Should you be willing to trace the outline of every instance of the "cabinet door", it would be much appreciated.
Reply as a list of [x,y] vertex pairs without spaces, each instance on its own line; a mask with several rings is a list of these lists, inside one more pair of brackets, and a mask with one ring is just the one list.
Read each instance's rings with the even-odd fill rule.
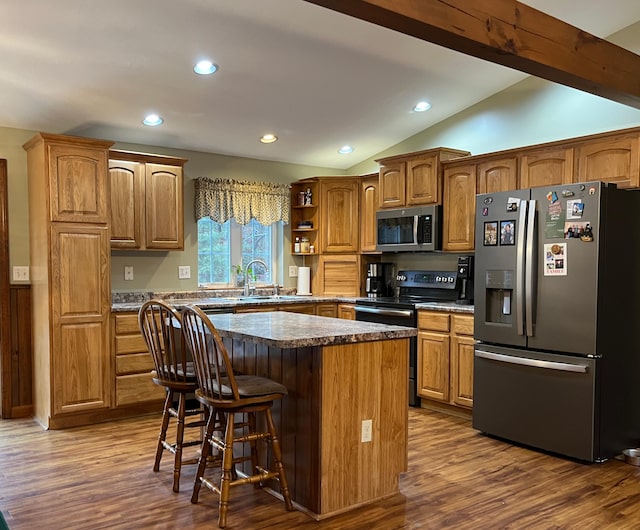
[[109,220],[107,171],[108,163],[106,150],[65,145],[49,144],[50,208],[50,219],[54,221],[92,223],[106,224]]
[[377,239],[376,224],[376,214],[379,204],[378,181],[378,174],[365,178],[361,182],[361,200],[360,223],[360,252],[375,252]]
[[355,320],[355,308],[353,304],[338,304],[338,318],[351,320]]
[[437,155],[423,159],[406,161],[406,205],[441,204],[442,195],[439,174],[439,163]]
[[354,179],[336,179],[336,181],[322,181],[321,186],[321,219],[323,232],[321,237],[322,253],[331,253],[358,252],[359,226],[358,218],[359,212],[359,183]]
[[520,181],[519,188],[524,189],[532,187],[538,187],[558,185],[571,183],[573,178],[574,156],[574,152],[573,148],[560,149],[526,152],[520,155]]
[[52,377],[52,409],[54,414],[67,413],[106,408],[110,407],[111,379],[109,337],[109,322],[111,298],[109,260],[109,234],[107,226],[72,223],[54,223],[51,227],[51,257],[52,349],[50,358]]
[[444,334],[420,331],[418,334],[418,379],[417,383],[418,387],[417,394],[423,397],[445,402],[449,401],[449,336]]
[[471,408],[473,404],[473,377],[474,355],[474,340],[472,336],[464,336],[454,335],[452,339],[451,348],[451,381],[452,401],[454,404]]
[[475,216],[476,174],[476,166],[470,163],[469,165],[449,167],[444,170],[443,233],[443,250],[456,251],[474,250]]
[[184,246],[183,193],[183,172],[182,167],[171,166],[162,164],[147,163],[145,167],[145,193],[146,237],[145,246],[149,249],[167,249],[182,250]]
[[313,315],[317,314],[316,313],[316,308],[314,304],[292,304],[288,305],[282,305],[277,307],[278,311],[282,311]]
[[111,214],[111,248],[129,249],[142,248],[144,220],[141,215],[144,210],[144,182],[143,165],[137,162],[128,161],[109,160],[109,167]]
[[405,184],[406,180],[405,167],[405,162],[399,162],[380,166],[379,172],[380,200],[380,208],[395,208],[405,206]]
[[599,181],[614,182],[620,188],[636,188],[640,186],[639,167],[639,160],[640,152],[638,134],[634,133],[610,138],[605,138],[586,142],[577,148],[577,182]]
[[318,269],[314,276],[312,271],[313,281],[313,290],[314,294],[330,296],[360,296],[360,257],[357,255],[328,255],[319,257]]
[[337,304],[333,303],[318,303],[316,306],[316,316],[322,316],[334,318],[337,318]]
[[478,164],[477,171],[477,193],[493,193],[517,189],[517,157],[513,157],[503,159],[484,162]]

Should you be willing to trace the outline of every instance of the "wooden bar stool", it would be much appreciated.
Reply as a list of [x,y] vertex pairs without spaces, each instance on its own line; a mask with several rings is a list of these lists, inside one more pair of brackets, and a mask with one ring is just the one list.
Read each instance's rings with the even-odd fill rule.
[[[196,391],[196,398],[209,409],[207,426],[197,470],[191,502],[196,504],[202,483],[220,496],[218,524],[220,528],[225,528],[231,487],[243,484],[254,484],[257,488],[270,479],[278,479],[286,510],[293,509],[282,459],[282,454],[271,411],[274,400],[281,399],[287,392],[286,387],[270,379],[257,376],[235,374],[225,347],[217,330],[203,311],[190,305],[182,310],[182,328],[185,341],[192,353],[199,387]],[[217,484],[203,476],[213,448],[217,449],[222,460],[221,478]],[[258,441],[269,441],[272,449],[275,471],[268,471],[259,463]],[[251,473],[248,477],[236,472],[235,464],[251,460]],[[234,444],[250,444],[250,456],[234,456]],[[257,413],[263,413],[266,421],[266,430],[257,430]],[[246,413],[246,421],[240,421],[238,417]]]
[[[185,346],[180,327],[181,316],[172,306],[160,300],[151,300],[142,305],[138,315],[139,327],[154,361],[155,371],[152,379],[154,383],[165,388],[166,394],[153,471],[158,472],[164,450],[174,454],[173,491],[178,493],[183,456],[183,448],[202,444],[201,435],[196,439],[184,441],[185,428],[205,427],[204,408],[198,403],[197,407],[187,406],[188,395],[193,395],[198,385],[193,363]],[[166,441],[167,433],[171,417],[176,419],[176,434],[175,441],[171,443]],[[187,422],[187,418],[198,416],[198,420]],[[183,463],[194,463],[198,460],[194,458]],[[174,401],[177,397],[177,409]]]

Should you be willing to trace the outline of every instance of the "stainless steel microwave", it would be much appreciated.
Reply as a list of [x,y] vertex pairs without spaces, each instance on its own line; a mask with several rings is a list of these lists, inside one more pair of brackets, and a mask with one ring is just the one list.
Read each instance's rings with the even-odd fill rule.
[[413,251],[432,251],[441,249],[441,206],[437,205],[388,210],[381,210],[376,213],[376,228],[377,234],[376,247],[377,251],[388,252]]

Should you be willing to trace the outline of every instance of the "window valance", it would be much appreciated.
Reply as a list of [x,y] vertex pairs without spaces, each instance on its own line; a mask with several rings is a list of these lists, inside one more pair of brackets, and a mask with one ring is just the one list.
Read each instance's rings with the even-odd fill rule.
[[269,225],[280,220],[289,224],[290,208],[290,185],[285,185],[265,182],[241,181],[230,179],[213,179],[201,177],[195,180],[195,214],[196,220],[207,217],[217,222],[223,223],[232,218],[241,225],[245,225],[254,217],[261,225]]

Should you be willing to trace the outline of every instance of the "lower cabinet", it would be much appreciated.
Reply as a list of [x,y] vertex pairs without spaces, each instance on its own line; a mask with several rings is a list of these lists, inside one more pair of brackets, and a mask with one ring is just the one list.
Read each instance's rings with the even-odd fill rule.
[[115,407],[130,405],[148,401],[163,400],[165,396],[165,392],[163,388],[153,383],[151,373],[154,368],[152,358],[146,346],[138,325],[138,312],[133,313],[116,313],[112,315],[115,365]]
[[474,352],[473,329],[473,315],[420,310],[418,314],[418,395],[426,399],[466,408],[471,408],[473,403],[473,358]]
[[355,304],[346,304],[340,303],[342,304],[338,304],[337,310],[337,314],[338,318],[351,320],[355,320]]

